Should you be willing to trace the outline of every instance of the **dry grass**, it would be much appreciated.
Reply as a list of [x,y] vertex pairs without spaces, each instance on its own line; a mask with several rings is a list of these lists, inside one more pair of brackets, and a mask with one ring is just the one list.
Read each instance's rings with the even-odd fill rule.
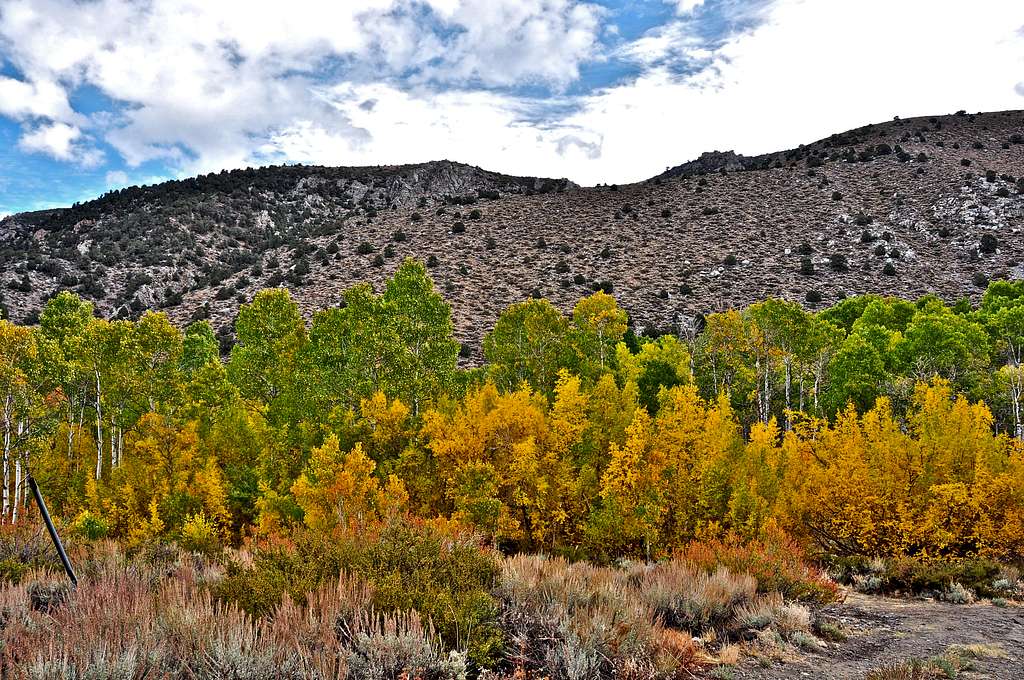
[[539,556],[522,556],[506,559],[497,594],[502,604],[503,621],[513,665],[528,675],[574,678],[630,677],[635,678],[687,677],[691,668],[714,663],[729,664],[737,662],[742,647],[732,642],[752,630],[770,631],[777,639],[810,636],[811,614],[803,605],[785,602],[779,593],[757,595],[757,581],[748,574],[735,574],[723,567],[707,572],[680,561],[612,568],[603,568]]
[[699,632],[709,628],[721,628],[732,618],[737,607],[748,603],[755,597],[757,581],[747,574],[734,574],[724,567],[720,567],[713,572],[696,571],[680,562],[670,562],[650,567],[645,573],[639,585],[639,594],[668,625],[682,629]]
[[[377,594],[369,583],[350,575],[314,590],[298,601],[286,594],[268,616],[252,617],[232,603],[215,600],[210,589],[225,580],[225,570],[217,563],[169,547],[153,546],[128,558],[113,542],[98,542],[74,547],[82,583],[75,592],[63,587],[59,574],[47,568],[30,570],[0,588],[0,660],[4,678],[145,678],[162,677],[274,679],[293,678],[393,680],[399,678],[463,679],[472,669],[464,649],[444,648],[430,621],[411,608],[386,615],[374,609]],[[667,680],[690,677],[699,669],[736,663],[750,631],[792,641],[811,627],[807,608],[784,600],[778,593],[758,594],[755,578],[723,568],[706,571],[680,561],[607,568],[538,555],[504,558],[494,592],[503,644],[502,662],[484,677],[539,677],[588,680],[596,679]]]
[[89,574],[65,602],[46,611],[33,610],[28,592],[36,584],[52,582],[52,575],[37,571],[16,584],[0,589],[0,609],[3,613],[3,667],[7,678],[142,678],[171,676],[201,678],[390,678],[407,669],[439,678],[460,678],[466,672],[464,659],[442,655],[429,624],[422,623],[414,612],[390,617],[370,610],[370,590],[364,582],[342,578],[337,584],[312,592],[302,606],[286,597],[271,617],[253,620],[235,606],[216,603],[204,585],[204,579],[217,571],[187,558],[176,560],[169,571],[167,566],[125,561],[119,553],[109,553],[106,560],[86,564]]

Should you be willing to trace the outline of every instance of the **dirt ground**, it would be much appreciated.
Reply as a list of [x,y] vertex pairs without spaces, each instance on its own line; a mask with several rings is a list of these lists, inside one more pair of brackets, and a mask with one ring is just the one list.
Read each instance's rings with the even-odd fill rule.
[[934,657],[945,653],[952,645],[985,645],[970,661],[970,668],[956,676],[962,678],[989,678],[999,680],[1024,679],[1024,606],[997,607],[987,602],[969,605],[958,605],[923,599],[897,599],[850,593],[845,602],[827,607],[822,614],[824,618],[842,627],[849,638],[841,642],[831,642],[819,652],[804,652],[795,657],[781,660],[746,658],[733,673],[736,680],[776,680],[784,678],[800,678],[830,680],[863,679],[869,671],[893,662]]

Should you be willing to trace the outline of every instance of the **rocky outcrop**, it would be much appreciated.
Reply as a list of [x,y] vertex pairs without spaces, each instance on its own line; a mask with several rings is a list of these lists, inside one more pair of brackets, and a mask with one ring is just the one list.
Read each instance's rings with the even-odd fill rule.
[[723,152],[717,150],[703,153],[696,159],[671,168],[657,177],[663,179],[682,177],[688,177],[724,171],[729,172],[744,170],[748,168],[745,157],[730,150]]

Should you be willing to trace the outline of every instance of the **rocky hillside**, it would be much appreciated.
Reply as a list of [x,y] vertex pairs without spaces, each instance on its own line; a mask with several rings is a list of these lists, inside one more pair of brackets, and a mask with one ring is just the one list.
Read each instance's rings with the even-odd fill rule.
[[893,120],[853,130],[794,149],[755,157],[715,151],[636,185],[581,188],[568,181],[506,176],[451,162],[369,168],[291,166],[241,170],[115,192],[72,208],[14,215],[0,222],[0,281],[3,304],[15,321],[31,320],[47,297],[59,289],[73,288],[110,316],[135,315],[146,309],[164,309],[178,323],[206,315],[227,334],[236,307],[263,286],[287,286],[307,311],[337,303],[343,289],[363,279],[379,284],[406,255],[427,260],[437,284],[452,303],[458,333],[472,354],[502,308],[531,295],[547,297],[566,310],[596,287],[612,291],[640,327],[666,327],[684,318],[773,296],[799,300],[813,308],[829,304],[846,295],[869,292],[915,297],[932,292],[947,300],[979,297],[989,278],[1024,276],[1024,111]]

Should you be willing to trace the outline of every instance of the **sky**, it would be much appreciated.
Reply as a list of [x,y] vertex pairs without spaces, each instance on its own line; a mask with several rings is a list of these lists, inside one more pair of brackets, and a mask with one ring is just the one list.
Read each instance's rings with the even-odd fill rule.
[[369,165],[455,160],[510,174],[567,177],[583,185],[640,181],[712,149],[754,154],[788,148],[865,124],[900,117],[1024,108],[1024,3],[1020,0],[556,0],[215,0],[0,0],[0,214],[68,205],[116,188],[241,167],[286,163]]

